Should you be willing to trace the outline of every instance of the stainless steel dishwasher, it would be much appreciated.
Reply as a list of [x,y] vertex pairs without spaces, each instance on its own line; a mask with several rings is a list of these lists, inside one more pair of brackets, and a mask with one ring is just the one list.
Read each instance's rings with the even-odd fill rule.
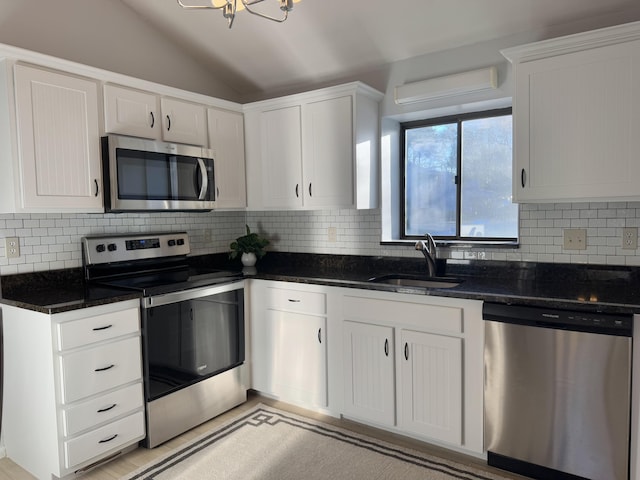
[[596,480],[627,480],[629,473],[630,399],[631,392],[632,315],[615,315],[486,303],[482,307],[485,324],[485,383],[484,390],[485,412],[485,448],[488,452],[488,464],[503,469],[541,480],[589,479]]

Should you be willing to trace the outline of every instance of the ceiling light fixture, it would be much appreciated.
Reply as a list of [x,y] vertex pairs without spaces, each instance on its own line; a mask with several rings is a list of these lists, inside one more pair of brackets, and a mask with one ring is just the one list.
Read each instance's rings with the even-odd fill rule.
[[184,9],[211,9],[222,10],[223,17],[227,19],[229,28],[232,27],[236,12],[244,9],[251,14],[277,22],[282,23],[287,19],[289,13],[293,8],[293,4],[301,0],[276,0],[279,4],[279,9],[283,12],[281,16],[277,17],[255,10],[253,7],[264,2],[267,0],[210,0],[211,5],[187,5],[181,0],[177,0],[177,4]]

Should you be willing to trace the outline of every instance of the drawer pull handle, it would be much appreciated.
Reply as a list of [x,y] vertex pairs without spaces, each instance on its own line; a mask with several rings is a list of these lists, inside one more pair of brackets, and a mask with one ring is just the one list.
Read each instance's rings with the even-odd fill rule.
[[389,343],[388,339],[385,339],[384,348],[384,352],[387,357],[389,356]]
[[115,439],[118,435],[119,434],[115,434],[110,437],[99,441],[98,443],[107,443]]
[[116,364],[112,364],[110,365],[105,367],[97,368],[93,371],[97,372],[100,372],[108,370],[114,367],[115,365]]
[[108,411],[111,410],[117,406],[117,404],[115,403],[111,405],[111,406],[99,409],[98,411],[97,409],[97,413],[103,413]]
[[108,329],[112,327],[113,325],[111,324],[109,325],[108,325],[100,327],[96,327],[91,330],[95,331],[99,331]]
[[299,299],[288,299],[288,301],[294,303],[298,303],[302,301]]

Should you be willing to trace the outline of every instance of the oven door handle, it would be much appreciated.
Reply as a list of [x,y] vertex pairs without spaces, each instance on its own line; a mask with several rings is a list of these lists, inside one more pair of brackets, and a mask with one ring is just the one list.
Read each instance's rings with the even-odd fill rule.
[[142,307],[146,309],[169,304],[205,297],[240,289],[244,288],[244,280],[240,278],[237,280],[210,286],[186,290],[148,297],[142,299]]

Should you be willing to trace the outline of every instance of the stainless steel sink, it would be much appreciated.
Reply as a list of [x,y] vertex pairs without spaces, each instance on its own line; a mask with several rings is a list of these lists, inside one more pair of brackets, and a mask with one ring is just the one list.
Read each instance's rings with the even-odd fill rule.
[[369,279],[369,282],[386,284],[390,285],[429,288],[452,288],[457,286],[462,282],[459,280],[454,278],[442,277],[423,277],[411,275],[392,274],[390,275],[385,275]]

